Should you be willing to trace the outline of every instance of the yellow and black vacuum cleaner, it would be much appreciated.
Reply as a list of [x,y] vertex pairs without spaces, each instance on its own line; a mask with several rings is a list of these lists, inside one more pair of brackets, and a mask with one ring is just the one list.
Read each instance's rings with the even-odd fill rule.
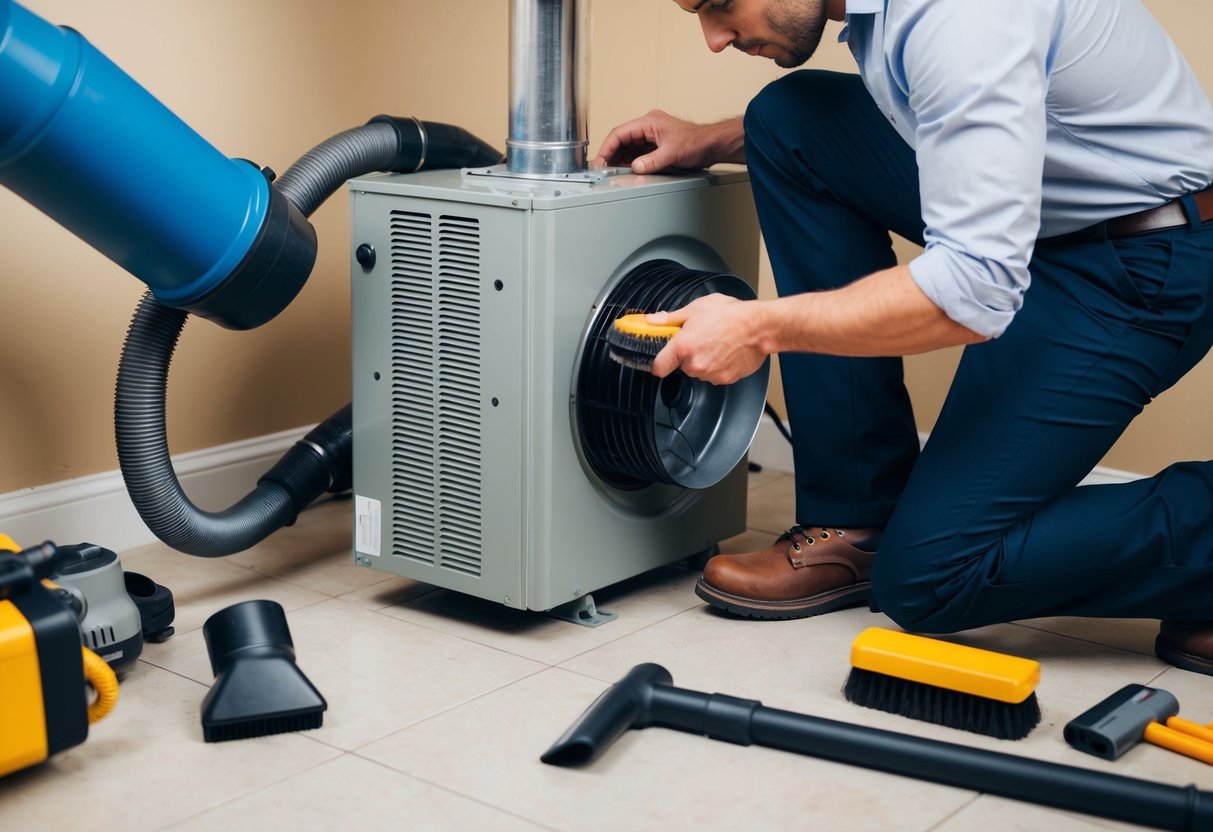
[[[82,646],[79,622],[71,609],[44,579],[54,573],[60,559],[59,550],[49,542],[23,551],[10,539],[0,534],[0,777],[35,764],[86,740],[89,724],[103,718],[116,702],[118,690],[116,676],[103,659]],[[86,681],[97,693],[91,704]]]

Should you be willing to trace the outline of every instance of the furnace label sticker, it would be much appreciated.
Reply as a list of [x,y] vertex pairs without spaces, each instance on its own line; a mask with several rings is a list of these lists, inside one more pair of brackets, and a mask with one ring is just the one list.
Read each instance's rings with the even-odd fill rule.
[[375,499],[356,495],[355,500],[356,522],[356,548],[358,552],[376,557],[381,557],[381,502]]

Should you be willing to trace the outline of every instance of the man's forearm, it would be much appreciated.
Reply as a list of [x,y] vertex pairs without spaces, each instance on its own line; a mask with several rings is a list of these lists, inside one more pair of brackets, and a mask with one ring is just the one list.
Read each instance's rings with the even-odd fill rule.
[[836,290],[808,293],[762,302],[757,324],[761,328],[764,352],[807,352],[858,357],[910,355],[950,346],[978,343],[987,339],[952,320],[922,292],[911,276],[907,266],[901,265],[869,276]]

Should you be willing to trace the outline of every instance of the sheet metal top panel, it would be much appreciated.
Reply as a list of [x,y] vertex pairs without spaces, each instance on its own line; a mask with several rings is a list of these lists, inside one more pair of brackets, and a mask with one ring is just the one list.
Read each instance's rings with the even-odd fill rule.
[[410,174],[377,173],[351,180],[348,187],[354,191],[389,194],[511,207],[523,210],[554,210],[652,195],[656,193],[672,192],[717,186],[747,181],[748,176],[743,167],[723,166],[712,170],[676,175],[635,175],[625,168],[614,168],[603,178],[594,182],[520,179],[501,176],[469,175],[459,170],[439,170]]

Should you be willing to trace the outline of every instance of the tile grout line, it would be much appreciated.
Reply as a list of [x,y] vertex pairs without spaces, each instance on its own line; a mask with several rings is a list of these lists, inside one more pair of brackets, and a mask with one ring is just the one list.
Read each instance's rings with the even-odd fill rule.
[[166,832],[212,811],[250,796],[264,790],[288,781],[341,758],[350,752],[341,752],[339,754],[317,763],[241,793],[221,800],[208,807],[172,822],[168,825],[156,827],[157,832]]
[[[1036,632],[1049,634],[1072,641],[1115,650],[1137,656],[1154,657],[1154,652],[1147,653],[1129,648],[1097,641],[1037,626],[1032,626],[1020,621],[1012,621],[1004,623]],[[1164,667],[1160,672],[1164,672],[1168,668]]]
[[380,761],[363,756],[356,751],[350,751],[350,755],[384,769],[396,775],[409,778],[463,799],[469,800],[477,804],[528,823],[553,832],[559,832],[559,830],[535,819],[497,805],[477,796],[460,791],[452,787],[400,770]]

